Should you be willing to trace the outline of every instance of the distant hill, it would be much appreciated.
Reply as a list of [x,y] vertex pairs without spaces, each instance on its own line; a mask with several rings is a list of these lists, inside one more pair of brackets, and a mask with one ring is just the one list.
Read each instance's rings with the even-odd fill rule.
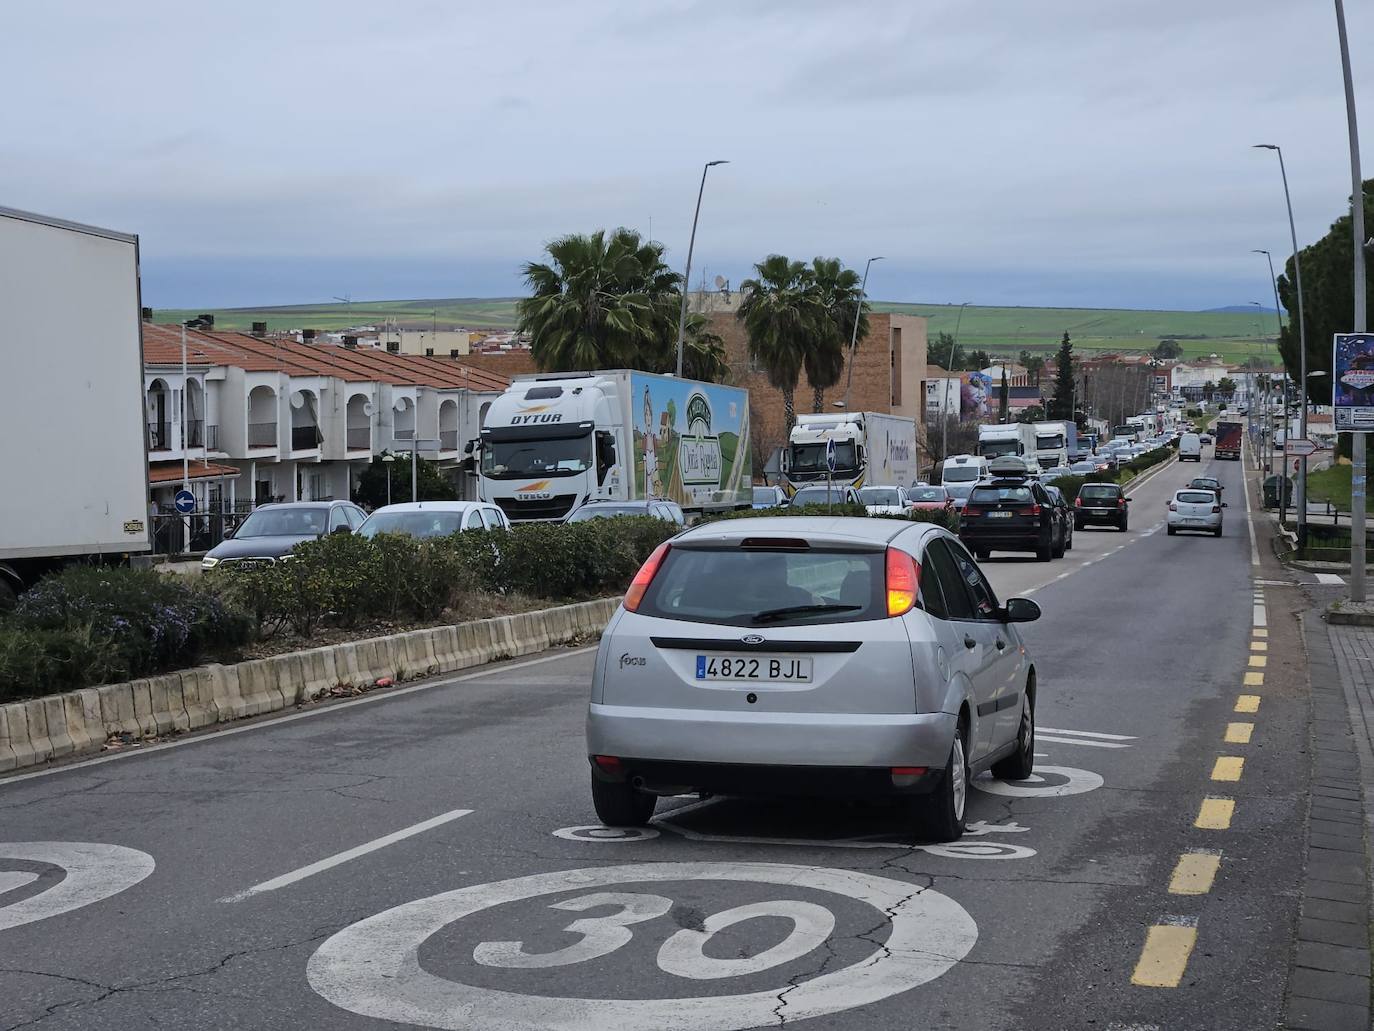
[[1233,305],[1201,310],[1201,314],[1251,314],[1258,313],[1268,315],[1274,315],[1276,310],[1252,305]]
[[[871,301],[874,311],[926,316],[931,340],[940,332],[954,334],[957,324],[961,346],[1015,357],[1023,349],[1046,355],[1056,349],[1064,332],[1069,331],[1076,352],[1142,354],[1153,350],[1163,338],[1177,339],[1186,358],[1216,354],[1237,364],[1253,354],[1273,357],[1272,310],[1258,317],[1254,306],[1234,306],[1206,311],[967,306],[960,320],[958,305]],[[172,323],[206,312],[214,314],[217,328],[248,331],[253,322],[266,322],[270,331],[310,328],[329,331],[382,323],[390,318],[411,329],[428,327],[506,330],[515,327],[515,297],[384,300],[223,309],[205,308],[177,310],[159,309],[154,313],[157,322]]]

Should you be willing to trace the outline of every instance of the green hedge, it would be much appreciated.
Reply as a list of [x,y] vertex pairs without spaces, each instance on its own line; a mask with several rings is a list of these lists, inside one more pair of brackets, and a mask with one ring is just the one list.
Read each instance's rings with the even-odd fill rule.
[[192,665],[207,656],[231,652],[249,640],[251,625],[243,613],[200,584],[152,571],[113,567],[74,566],[46,578],[22,595],[13,611],[0,620],[0,699],[42,694],[129,679]]

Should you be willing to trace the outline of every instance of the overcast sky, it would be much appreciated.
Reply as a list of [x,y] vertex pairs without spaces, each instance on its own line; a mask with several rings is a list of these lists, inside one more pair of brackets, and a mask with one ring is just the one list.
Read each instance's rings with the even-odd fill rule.
[[[738,282],[765,253],[836,256],[857,267],[877,253],[869,295],[884,300],[1193,309],[1273,299],[1259,246],[1283,260],[1290,250],[1277,157],[1249,144],[1283,144],[1301,243],[1317,239],[1346,207],[1350,187],[1346,127],[1333,4],[1326,0],[701,0],[452,2],[244,0],[208,5],[142,0],[47,0],[6,6],[0,54],[0,204],[140,233],[146,304],[186,306],[520,293],[518,266],[558,234],[624,225],[653,233],[681,268],[702,161],[731,159],[709,177],[693,271]],[[1365,119],[1365,176],[1374,176],[1374,3],[1347,2],[1358,106]]]

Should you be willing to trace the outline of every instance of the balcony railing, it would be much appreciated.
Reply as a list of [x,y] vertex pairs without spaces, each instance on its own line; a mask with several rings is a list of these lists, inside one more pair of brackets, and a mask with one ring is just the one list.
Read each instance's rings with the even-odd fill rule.
[[276,447],[278,443],[276,422],[265,422],[261,423],[248,423],[248,447]]
[[171,450],[171,442],[170,423],[150,423],[148,428],[149,432],[149,445],[151,451],[166,451]]
[[317,427],[312,425],[305,426],[293,426],[291,430],[291,449],[296,450],[304,450],[315,449],[320,446],[320,435]]
[[183,425],[184,448],[199,448],[204,447],[204,434],[205,428],[203,420],[191,420]]
[[458,448],[458,430],[441,430],[439,435],[441,451],[456,451]]
[[349,450],[369,450],[371,446],[371,434],[370,427],[348,427],[346,431],[346,445]]
[[219,451],[218,434],[218,424],[209,424],[205,426],[204,447],[208,450],[215,451]]

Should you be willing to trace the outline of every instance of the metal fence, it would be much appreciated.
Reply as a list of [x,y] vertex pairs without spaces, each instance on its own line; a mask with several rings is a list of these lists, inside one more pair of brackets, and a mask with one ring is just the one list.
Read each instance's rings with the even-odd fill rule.
[[155,554],[174,555],[188,553],[204,553],[224,540],[227,531],[235,531],[250,514],[251,509],[238,507],[234,510],[221,512],[197,512],[186,515],[174,513],[159,513],[151,516],[153,550]]
[[349,450],[365,450],[371,448],[371,427],[363,427],[348,427],[346,431],[346,445]]
[[267,422],[265,423],[249,423],[248,428],[247,442],[249,447],[274,447],[278,445],[277,422]]

